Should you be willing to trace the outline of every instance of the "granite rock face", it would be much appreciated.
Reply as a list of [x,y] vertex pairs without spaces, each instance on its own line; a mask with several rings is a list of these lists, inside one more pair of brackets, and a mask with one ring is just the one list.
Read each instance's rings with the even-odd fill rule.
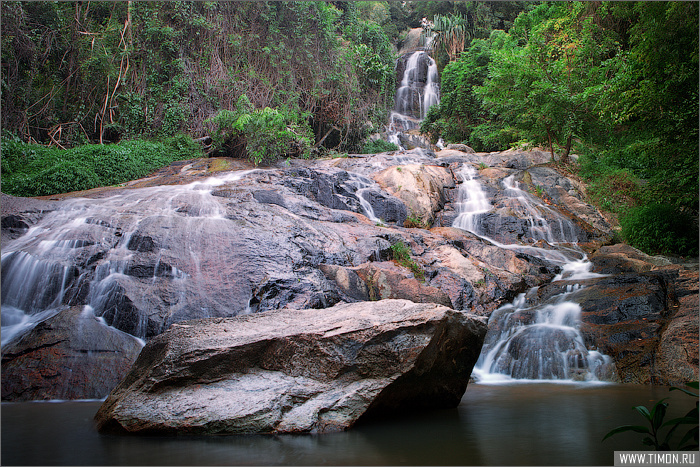
[[591,256],[595,272],[604,273],[605,277],[590,280],[586,287],[574,294],[573,299],[582,305],[581,330],[588,343],[614,359],[621,382],[643,384],[676,385],[698,379],[698,334],[699,330],[698,305],[698,269],[675,264],[662,257],[651,257],[627,245],[620,244],[601,248]]
[[14,401],[69,399],[100,399],[106,397],[135,361],[143,345],[132,336],[107,326],[92,314],[78,307],[63,310],[41,322],[26,334],[2,346],[2,399]]
[[336,306],[323,310],[273,311],[236,317],[199,320],[174,325],[167,331],[148,342],[130,372],[108,397],[96,415],[98,430],[105,432],[155,433],[272,433],[329,432],[347,429],[361,418],[404,410],[454,407],[460,402],[480,350],[487,327],[484,318],[435,304],[420,304],[405,300],[381,300]]

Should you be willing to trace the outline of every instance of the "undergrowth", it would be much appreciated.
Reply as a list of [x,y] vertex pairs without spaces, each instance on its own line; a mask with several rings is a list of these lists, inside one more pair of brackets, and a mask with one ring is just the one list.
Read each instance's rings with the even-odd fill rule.
[[102,186],[110,186],[141,178],[175,161],[203,156],[200,146],[190,138],[183,135],[174,137],[158,142],[135,140],[109,145],[90,144],[65,149],[25,143],[14,137],[5,134],[2,138],[2,192],[16,196],[42,196],[90,189]]
[[383,140],[379,139],[374,141],[369,141],[364,144],[360,152],[363,154],[373,154],[385,152],[389,152],[398,150],[398,146],[396,144]]

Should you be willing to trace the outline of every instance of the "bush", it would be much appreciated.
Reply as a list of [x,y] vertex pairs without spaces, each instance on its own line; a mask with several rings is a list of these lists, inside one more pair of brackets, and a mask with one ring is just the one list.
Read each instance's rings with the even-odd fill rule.
[[2,137],[2,192],[16,196],[42,196],[114,185],[143,177],[177,160],[199,157],[203,154],[198,144],[185,135],[160,142],[152,142],[137,140],[111,145],[85,145],[65,150],[24,143],[12,137]]
[[688,213],[680,211],[673,205],[663,204],[650,204],[630,209],[620,220],[623,236],[630,244],[648,253],[655,254],[672,254],[698,256],[698,220]]
[[230,157],[246,157],[257,165],[263,162],[269,163],[287,157],[296,157],[309,158],[313,135],[310,127],[301,116],[293,112],[269,108],[255,110],[245,94],[239,98],[235,111],[223,110],[206,122],[212,127],[212,134],[213,146],[217,154]]
[[398,146],[396,144],[380,139],[381,140],[370,141],[366,142],[363,146],[361,150],[361,154],[374,154],[378,153],[394,151],[398,150]]
[[[585,169],[589,171],[583,173],[588,178],[590,184],[588,190],[591,197],[597,205],[606,210],[617,213],[624,213],[630,208],[641,204],[644,196],[642,185],[638,178],[628,169],[622,169],[607,167],[601,163],[596,169]],[[587,166],[591,164],[589,162],[585,162]],[[596,170],[592,173],[590,170]]]

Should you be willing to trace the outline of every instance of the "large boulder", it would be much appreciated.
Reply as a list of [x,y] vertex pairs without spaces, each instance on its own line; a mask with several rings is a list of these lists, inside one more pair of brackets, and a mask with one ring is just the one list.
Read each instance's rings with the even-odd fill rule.
[[2,401],[15,401],[65,399],[103,399],[126,374],[141,350],[143,344],[134,337],[106,325],[88,309],[73,307],[62,311],[43,321],[26,334],[2,345]]
[[454,407],[460,402],[473,367],[478,357],[486,330],[485,319],[435,304],[418,304],[403,299],[338,305],[324,310],[273,311],[230,318],[205,319],[175,324],[166,332],[148,342],[128,375],[109,396],[96,415],[98,429],[103,432],[157,433],[248,433],[323,432],[345,430],[362,418],[405,410]]

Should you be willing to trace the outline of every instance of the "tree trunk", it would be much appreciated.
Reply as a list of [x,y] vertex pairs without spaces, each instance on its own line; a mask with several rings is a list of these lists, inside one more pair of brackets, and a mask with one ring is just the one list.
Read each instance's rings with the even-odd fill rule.
[[573,134],[569,133],[567,137],[566,145],[564,149],[564,152],[561,158],[561,162],[564,163],[568,163],[569,161],[569,155],[572,143],[572,138]]
[[555,161],[555,157],[554,152],[552,138],[550,129],[547,127],[546,129],[548,140],[551,156],[551,162],[553,162]]

